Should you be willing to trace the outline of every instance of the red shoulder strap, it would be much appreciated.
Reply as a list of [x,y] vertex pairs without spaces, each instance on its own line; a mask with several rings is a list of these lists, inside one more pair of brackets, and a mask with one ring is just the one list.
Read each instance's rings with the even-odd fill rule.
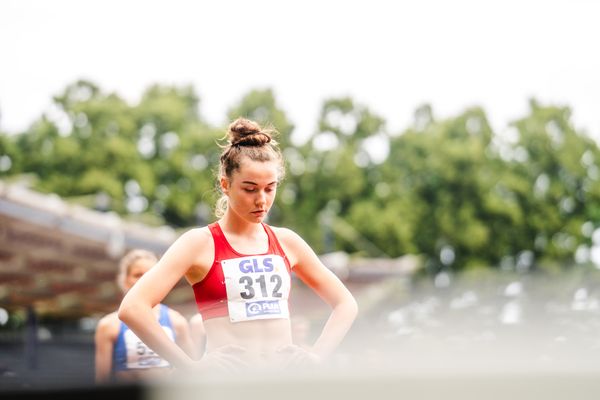
[[287,266],[289,270],[290,268],[289,261],[283,249],[280,244],[280,243],[271,227],[268,225],[263,223],[264,228],[269,238],[269,251],[278,254],[283,257]]
[[226,247],[226,240],[223,232],[217,222],[207,225],[212,235],[214,243],[215,253],[215,261],[220,261],[223,259],[222,254]]

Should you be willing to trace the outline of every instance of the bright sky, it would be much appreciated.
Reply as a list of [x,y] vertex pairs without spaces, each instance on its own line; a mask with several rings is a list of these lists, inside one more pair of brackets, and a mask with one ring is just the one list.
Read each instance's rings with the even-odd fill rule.
[[105,91],[113,91],[134,102],[150,83],[193,83],[201,100],[200,113],[213,124],[225,123],[226,111],[251,89],[272,87],[280,104],[297,127],[297,138],[305,137],[315,129],[319,110],[324,98],[349,95],[386,119],[393,134],[409,126],[414,109],[424,102],[431,103],[437,117],[451,116],[474,104],[483,106],[496,130],[501,130],[510,120],[525,114],[530,96],[547,103],[571,105],[575,124],[600,139],[600,22],[600,2],[592,0],[496,0],[337,1],[221,0],[217,1],[35,0],[4,0],[0,2],[0,129],[11,132],[22,130],[49,108],[51,97],[79,78],[91,79]]

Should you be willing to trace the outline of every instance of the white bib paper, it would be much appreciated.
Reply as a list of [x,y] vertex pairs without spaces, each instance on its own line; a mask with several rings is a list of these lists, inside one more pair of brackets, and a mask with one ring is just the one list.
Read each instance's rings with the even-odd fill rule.
[[[127,355],[127,369],[140,369],[160,367],[169,367],[170,365],[167,361],[162,358],[152,350],[136,336],[134,332],[127,328],[124,333],[124,337]],[[174,334],[171,328],[164,326],[162,327],[170,338],[174,341]]]
[[262,255],[258,256],[249,256],[220,261],[225,280],[230,320],[234,322],[262,319],[289,318],[288,301],[291,283],[291,279],[282,257],[278,255]]

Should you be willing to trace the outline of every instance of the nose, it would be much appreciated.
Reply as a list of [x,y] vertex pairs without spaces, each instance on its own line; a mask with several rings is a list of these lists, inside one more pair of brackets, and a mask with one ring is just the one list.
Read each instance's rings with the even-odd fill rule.
[[265,204],[266,202],[266,194],[263,192],[265,191],[258,191],[258,193],[256,199],[256,204],[257,206],[261,206]]

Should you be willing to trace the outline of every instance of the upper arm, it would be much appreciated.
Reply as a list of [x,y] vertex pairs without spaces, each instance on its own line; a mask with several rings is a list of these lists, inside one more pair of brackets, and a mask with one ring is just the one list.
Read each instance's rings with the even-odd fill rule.
[[105,382],[109,379],[112,368],[112,356],[115,338],[116,337],[114,323],[109,317],[104,317],[99,322],[97,326],[94,338],[95,348],[95,374],[96,382]]
[[346,301],[353,301],[353,297],[337,276],[323,264],[311,247],[298,235],[291,230],[279,228],[278,232],[285,250],[289,258],[295,273],[302,281],[314,291],[327,303],[332,307],[334,307]]
[[152,307],[161,302],[190,268],[197,263],[199,257],[209,242],[210,237],[201,229],[193,229],[186,232],[177,239],[168,249],[155,266],[145,273],[128,292],[125,297],[122,304],[141,302]]

